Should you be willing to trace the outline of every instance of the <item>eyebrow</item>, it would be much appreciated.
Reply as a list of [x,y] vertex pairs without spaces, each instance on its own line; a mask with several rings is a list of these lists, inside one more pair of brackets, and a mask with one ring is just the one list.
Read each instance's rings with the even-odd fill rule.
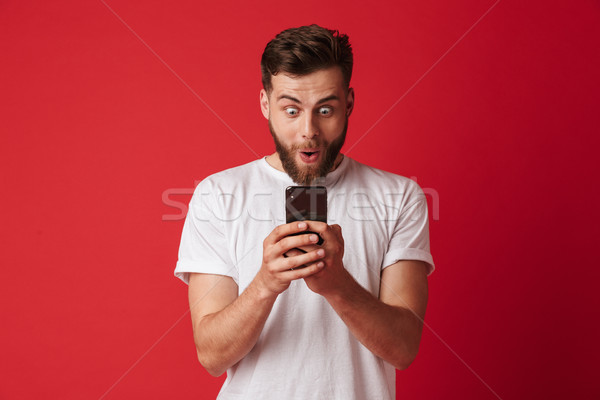
[[[277,101],[284,99],[290,100],[296,103],[301,104],[303,103],[298,99],[289,95],[282,94],[284,95],[280,95],[277,99]],[[339,97],[336,95],[331,95],[321,99],[317,102],[317,105],[320,104],[324,103],[331,100],[339,100]]]

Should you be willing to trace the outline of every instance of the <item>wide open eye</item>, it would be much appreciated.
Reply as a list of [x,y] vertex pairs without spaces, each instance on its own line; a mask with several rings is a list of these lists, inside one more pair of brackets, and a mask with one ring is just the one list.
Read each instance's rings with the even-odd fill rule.
[[296,116],[298,113],[298,109],[294,107],[287,107],[285,110],[285,111],[288,115],[289,116]]
[[334,110],[330,107],[320,107],[318,110],[319,114],[322,116],[329,116],[333,111]]

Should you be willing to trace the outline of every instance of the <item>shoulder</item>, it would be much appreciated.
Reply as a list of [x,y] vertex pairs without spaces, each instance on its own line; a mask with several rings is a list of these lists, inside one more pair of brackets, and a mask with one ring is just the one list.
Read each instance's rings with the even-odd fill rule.
[[260,178],[260,164],[261,158],[248,163],[227,169],[210,175],[206,177],[199,182],[194,190],[190,203],[190,207],[196,209],[199,214],[206,209],[227,208],[231,208],[232,204],[238,205],[239,201],[231,202],[236,199],[240,200],[246,198],[248,193],[252,187],[256,186],[255,181]]
[[349,185],[356,188],[365,189],[377,193],[393,196],[399,196],[403,198],[405,204],[411,203],[420,199],[424,199],[424,194],[422,189],[414,180],[398,174],[380,169],[364,164],[352,159],[349,159],[348,171],[345,175]]
[[252,187],[256,186],[255,181],[260,178],[260,159],[251,162],[221,171],[210,175],[201,180],[196,187],[189,204],[189,208],[198,216],[214,214],[215,210],[219,210],[221,218],[223,218],[230,213],[239,212],[239,208],[243,206],[241,200],[246,198]]
[[229,192],[234,189],[239,188],[255,179],[260,172],[260,163],[263,159],[258,159],[245,164],[233,167],[210,175],[201,180],[197,186],[195,192],[206,192],[225,191]]

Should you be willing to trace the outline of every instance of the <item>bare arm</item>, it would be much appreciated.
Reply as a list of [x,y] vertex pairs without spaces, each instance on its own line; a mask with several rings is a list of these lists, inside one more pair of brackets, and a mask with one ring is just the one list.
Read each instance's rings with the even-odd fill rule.
[[202,274],[191,274],[189,281],[189,298],[195,342],[199,361],[212,376],[219,376],[230,366],[235,364],[249,352],[256,342],[274,303],[276,296],[265,295],[253,285],[249,286],[238,298],[238,287],[232,278],[225,276]]
[[[306,224],[291,223],[277,227],[265,240],[263,246],[263,263],[255,278],[238,298],[238,285],[229,277],[205,274],[191,274],[189,282],[189,298],[195,342],[199,361],[211,375],[218,376],[234,365],[250,352],[258,339],[278,295],[289,287],[292,280],[304,278],[321,270],[323,263],[318,262],[323,256],[318,249],[305,254],[284,258],[283,254],[291,249],[316,242],[316,235],[303,235],[286,237],[291,233],[300,232],[306,229]],[[289,270],[306,264],[312,264],[303,269]]]
[[343,266],[344,242],[340,226],[310,221],[311,230],[319,233],[324,238],[325,268],[315,274],[305,278],[305,282],[310,289],[324,297],[342,319],[354,336],[373,353],[399,369],[406,369],[414,359],[418,351],[428,296],[427,270],[425,262],[412,260],[402,260],[384,269],[382,273],[379,300],[358,284]]
[[325,297],[345,323],[355,337],[373,353],[401,370],[407,368],[415,358],[418,352],[422,331],[428,295],[428,288],[425,263],[421,261],[404,260],[384,269],[381,282],[380,299],[377,299],[350,277],[345,285],[338,291]]

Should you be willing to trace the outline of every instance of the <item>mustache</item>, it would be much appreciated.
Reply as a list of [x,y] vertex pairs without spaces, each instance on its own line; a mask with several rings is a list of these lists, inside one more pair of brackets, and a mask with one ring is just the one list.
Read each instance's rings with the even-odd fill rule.
[[306,149],[321,148],[323,147],[323,144],[317,141],[312,140],[310,141],[302,144],[296,145],[292,145],[290,149],[293,151],[298,150]]

